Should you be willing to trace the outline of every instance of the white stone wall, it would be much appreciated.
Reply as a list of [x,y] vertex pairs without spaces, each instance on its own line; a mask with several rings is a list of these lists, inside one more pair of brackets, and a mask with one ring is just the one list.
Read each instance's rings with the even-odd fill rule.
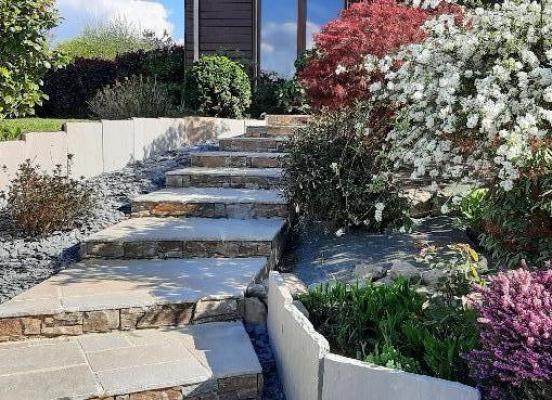
[[477,389],[457,383],[425,376],[407,373],[374,365],[330,353],[328,342],[314,330],[313,326],[295,305],[281,275],[272,271],[269,282],[268,328],[276,361],[288,400],[480,400],[480,395]]
[[283,384],[287,400],[320,400],[320,390],[321,386],[320,377],[322,360],[329,352],[329,345],[326,339],[316,332],[308,319],[294,306],[292,297],[285,285],[282,276],[276,272],[271,272],[269,280],[268,307],[268,317],[267,322],[270,339],[279,373]]
[[24,160],[29,159],[46,171],[51,171],[58,163],[65,171],[69,165],[72,176],[89,178],[105,172],[109,172],[125,167],[129,162],[142,160],[161,152],[175,149],[182,145],[198,144],[206,141],[245,134],[246,126],[264,124],[264,121],[223,119],[200,117],[187,117],[185,118],[167,118],[151,119],[137,118],[129,120],[90,122],[68,122],[62,132],[36,133],[26,133],[20,141],[0,142],[0,191],[7,189],[19,166]]

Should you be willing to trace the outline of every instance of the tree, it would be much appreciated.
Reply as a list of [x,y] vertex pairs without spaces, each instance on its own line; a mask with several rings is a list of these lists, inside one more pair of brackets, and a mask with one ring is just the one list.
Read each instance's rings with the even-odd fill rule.
[[117,55],[142,50],[149,50],[160,47],[162,43],[170,43],[170,38],[166,35],[160,39],[155,36],[155,34],[149,31],[142,33],[130,23],[124,19],[117,19],[108,23],[85,27],[77,37],[61,42],[57,47],[57,49],[67,55],[72,61],[79,58],[110,60],[114,60]]
[[33,113],[34,106],[41,103],[46,97],[40,89],[42,77],[49,69],[61,65],[63,60],[58,53],[49,49],[47,38],[48,31],[57,25],[59,18],[54,6],[54,0],[0,0],[0,119],[8,117],[17,117]]

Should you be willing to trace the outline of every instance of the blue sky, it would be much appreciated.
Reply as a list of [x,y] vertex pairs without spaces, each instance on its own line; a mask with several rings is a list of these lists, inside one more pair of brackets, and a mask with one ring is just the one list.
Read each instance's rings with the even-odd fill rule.
[[[57,6],[63,18],[61,26],[56,29],[54,36],[55,41],[66,39],[77,35],[84,25],[92,23],[109,21],[115,18],[123,18],[142,29],[151,29],[159,33],[168,30],[176,40],[182,40],[184,35],[184,0],[57,0]],[[293,71],[293,63],[295,55],[295,26],[296,0],[262,0],[262,19],[263,23],[262,42],[262,68],[268,70],[274,70],[285,75],[290,75]],[[343,1],[339,0],[309,0],[308,27],[309,38],[325,23],[336,16]]]

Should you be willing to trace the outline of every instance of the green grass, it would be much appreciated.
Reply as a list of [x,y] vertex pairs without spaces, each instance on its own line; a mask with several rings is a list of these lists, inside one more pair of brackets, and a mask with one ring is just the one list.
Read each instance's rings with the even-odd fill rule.
[[36,118],[21,118],[17,119],[10,119],[0,120],[0,141],[17,140],[19,139],[21,134],[29,132],[53,132],[60,131],[64,123],[70,121],[78,121],[73,119],[58,119]]

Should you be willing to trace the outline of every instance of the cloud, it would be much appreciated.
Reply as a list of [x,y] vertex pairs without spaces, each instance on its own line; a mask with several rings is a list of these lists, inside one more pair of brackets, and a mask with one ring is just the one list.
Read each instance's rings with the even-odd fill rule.
[[[264,22],[262,29],[261,54],[261,61],[263,70],[271,71],[275,71],[285,76],[292,76],[294,73],[294,64],[296,57],[296,33],[297,25],[295,21],[281,23],[271,22]],[[309,21],[307,24],[307,47],[312,47],[314,34],[320,30],[319,26]]]
[[137,0],[56,0],[57,7],[63,19],[61,25],[55,30],[54,34],[55,40],[63,40],[77,35],[86,24],[103,23],[119,19],[125,20],[134,27],[141,31],[146,30],[151,30],[160,35],[165,31],[172,33],[175,27],[169,21],[169,12],[164,5],[157,1]]

